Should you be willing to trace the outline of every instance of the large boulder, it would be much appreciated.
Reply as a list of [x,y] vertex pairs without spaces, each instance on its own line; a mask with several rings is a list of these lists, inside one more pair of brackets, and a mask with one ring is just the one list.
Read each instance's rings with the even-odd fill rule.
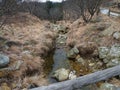
[[97,48],[97,44],[94,42],[84,42],[86,43],[82,43],[75,46],[78,48],[80,55],[84,55],[82,56],[87,55],[92,55]]
[[83,65],[85,65],[86,61],[79,55],[77,55],[75,59],[77,60],[77,62]]
[[57,79],[59,81],[63,81],[68,79],[70,71],[69,69],[68,69],[63,68],[59,69],[55,71],[54,72],[52,76],[52,77]]
[[120,90],[120,88],[119,88],[112,84],[106,83],[104,83],[101,85],[99,90]]
[[10,61],[8,56],[0,54],[0,68],[4,67],[8,65]]
[[110,48],[106,47],[101,47],[98,49],[99,53],[99,58],[104,60],[102,61],[107,64],[105,65],[108,67],[117,66],[115,65],[120,65],[120,45],[116,44],[112,45]]

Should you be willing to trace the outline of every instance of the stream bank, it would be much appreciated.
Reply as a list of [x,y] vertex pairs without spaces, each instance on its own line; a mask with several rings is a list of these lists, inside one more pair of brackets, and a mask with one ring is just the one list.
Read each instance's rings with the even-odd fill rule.
[[[53,53],[51,54],[53,55],[49,55],[51,56],[45,59],[49,62],[46,62],[45,68],[47,65],[47,68],[52,67],[50,72],[50,69],[49,72],[46,73],[50,73],[47,75],[48,79],[49,84],[50,83],[54,83],[58,82],[57,79],[52,78],[55,71],[62,68],[69,69],[70,69],[70,63],[68,59],[66,53],[67,55],[66,50],[65,46],[66,48],[66,44],[67,34],[66,36],[67,31],[66,27],[62,25],[57,25],[53,24],[51,27],[54,31],[58,33],[55,44],[55,49]],[[51,63],[52,61],[52,65]]]

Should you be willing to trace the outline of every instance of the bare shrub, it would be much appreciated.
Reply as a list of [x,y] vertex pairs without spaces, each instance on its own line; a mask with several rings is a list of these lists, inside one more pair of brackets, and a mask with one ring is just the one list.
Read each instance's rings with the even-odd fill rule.
[[[100,6],[102,2],[102,0],[67,0],[74,5],[74,4],[77,6],[71,8],[75,10],[73,11],[76,11],[81,14],[79,16],[81,15],[83,19],[85,22],[89,22],[91,20],[95,13],[98,13]],[[77,13],[76,12],[76,14],[77,14]]]
[[62,2],[63,4],[63,19],[68,20],[74,20],[78,19],[81,15],[79,7],[78,7],[74,1],[75,0],[69,0]]
[[16,0],[2,0],[2,3],[0,7],[0,13],[1,15],[6,14],[10,14],[14,11],[16,11],[17,4]]
[[[17,4],[16,0],[2,0],[0,4],[0,17],[7,14],[8,15],[9,15],[15,12],[17,8]],[[2,28],[2,27],[5,23],[7,19],[7,17],[5,18],[4,19],[0,21],[0,28]]]
[[97,11],[98,11],[101,4],[102,0],[76,0],[77,5],[80,7],[82,17],[85,22],[89,22]]

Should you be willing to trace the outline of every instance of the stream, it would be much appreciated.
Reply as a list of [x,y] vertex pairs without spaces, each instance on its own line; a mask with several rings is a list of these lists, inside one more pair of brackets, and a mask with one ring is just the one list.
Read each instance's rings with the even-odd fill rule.
[[[53,78],[52,77],[52,76],[54,72],[55,71],[61,68],[63,68],[71,70],[74,68],[72,68],[73,66],[71,65],[75,65],[76,67],[80,67],[80,65],[75,63],[76,62],[72,62],[71,64],[71,62],[67,57],[67,49],[66,45],[67,33],[65,34],[58,33],[58,37],[56,39],[56,43],[54,52],[45,60],[47,60],[46,65],[46,67],[45,72],[47,69],[47,72],[48,76],[47,74],[48,81],[50,84],[59,82],[55,79]],[[78,90],[97,90],[97,85],[95,84],[91,85],[90,85],[83,87],[80,89]],[[51,69],[48,69],[49,68]]]
[[60,49],[56,49],[53,56],[53,60],[54,64],[51,66],[53,67],[48,77],[49,77],[49,83],[53,83],[57,82],[57,80],[52,78],[51,77],[54,72],[55,71],[61,68],[64,68],[69,69],[70,68],[70,64],[67,58],[66,53],[64,49],[65,48],[58,48]]
[[59,81],[55,80],[57,79],[51,78],[54,72],[55,71],[61,68],[70,69],[70,63],[68,59],[66,53],[67,55],[65,45],[66,41],[67,37],[66,39],[66,34],[61,34],[60,32],[56,40],[55,50],[53,56],[53,60],[54,64],[52,65],[52,69],[48,76],[49,80],[49,83],[55,83]]

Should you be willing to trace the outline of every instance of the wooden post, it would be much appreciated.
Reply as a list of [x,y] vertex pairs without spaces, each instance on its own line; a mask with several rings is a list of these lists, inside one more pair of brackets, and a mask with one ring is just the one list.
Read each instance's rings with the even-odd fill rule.
[[108,16],[110,16],[110,10],[109,8]]
[[95,83],[100,81],[105,80],[114,76],[120,75],[120,65],[117,66],[103,70],[90,74],[80,77],[77,78],[72,80],[65,81],[58,83],[53,84],[46,86],[39,87],[34,89],[29,89],[32,90],[72,90],[77,89],[85,85],[87,85]]

